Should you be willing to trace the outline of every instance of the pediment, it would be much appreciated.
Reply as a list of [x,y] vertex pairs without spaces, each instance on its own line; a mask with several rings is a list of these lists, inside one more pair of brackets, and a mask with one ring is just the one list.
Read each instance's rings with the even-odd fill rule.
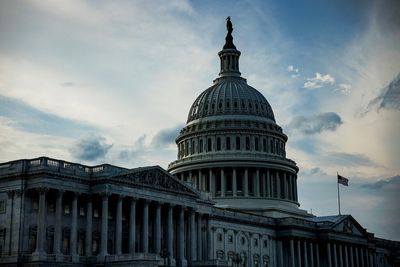
[[142,187],[146,187],[150,189],[170,192],[194,196],[198,195],[196,191],[191,188],[157,165],[153,167],[144,167],[131,170],[124,174],[112,178],[137,186]]
[[339,232],[346,233],[359,236],[364,236],[366,235],[366,231],[352,216],[348,215],[338,222],[332,226],[332,230]]

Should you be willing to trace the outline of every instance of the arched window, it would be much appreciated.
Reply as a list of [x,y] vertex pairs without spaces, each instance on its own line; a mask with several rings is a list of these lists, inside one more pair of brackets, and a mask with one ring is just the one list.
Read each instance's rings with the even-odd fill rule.
[[196,141],[192,140],[191,150],[191,154],[194,154],[195,152],[195,142]]
[[240,138],[238,135],[236,138],[236,150],[240,150],[241,149]]
[[198,149],[199,153],[202,153],[203,151],[203,140],[201,137],[199,140],[199,148]]
[[230,150],[231,148],[230,137],[226,137],[226,146],[225,144],[226,150]]
[[258,137],[255,137],[255,150],[258,151],[259,151],[259,141]]
[[221,138],[219,137],[217,137],[217,151],[220,151],[221,149]]
[[246,139],[245,143],[246,141],[246,150],[250,150],[250,138],[248,137],[246,137],[245,141]]
[[273,141],[271,139],[270,141],[270,152],[273,153],[274,153]]
[[210,152],[212,149],[212,145],[211,138],[208,138],[207,141],[207,152]]

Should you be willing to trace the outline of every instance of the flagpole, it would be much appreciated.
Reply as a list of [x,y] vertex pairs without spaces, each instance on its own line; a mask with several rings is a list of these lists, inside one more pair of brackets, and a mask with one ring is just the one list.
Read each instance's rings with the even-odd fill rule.
[[340,206],[340,195],[339,186],[338,175],[338,171],[337,174],[337,180],[336,178],[337,182],[338,194],[338,203],[339,215],[341,215]]

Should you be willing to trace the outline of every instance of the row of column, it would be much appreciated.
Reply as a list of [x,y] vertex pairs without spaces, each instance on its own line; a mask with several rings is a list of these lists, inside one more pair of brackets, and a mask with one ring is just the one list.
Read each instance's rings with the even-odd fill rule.
[[[176,239],[177,248],[176,255],[179,260],[184,260],[184,254],[185,226],[184,213],[186,209],[184,206],[177,206],[178,210],[178,218],[176,221],[177,232],[175,237],[174,232],[174,218],[173,213],[174,205],[167,203],[167,213],[166,242],[166,253],[172,260],[174,257],[174,240]],[[202,214],[196,215],[196,211],[191,208],[188,211],[189,236],[186,238],[190,260],[197,260],[198,247],[201,251],[202,243],[201,232]],[[42,257],[46,255],[45,249],[46,233],[46,194],[49,188],[37,188],[39,195],[39,207],[37,219],[37,230],[36,249],[33,254]],[[105,257],[108,253],[107,247],[108,239],[108,213],[110,193],[100,193],[102,200],[101,235],[99,255]],[[62,198],[65,192],[64,190],[58,190],[56,201],[56,217],[54,241],[54,253],[58,259],[62,259],[61,247],[62,231]],[[77,251],[77,240],[78,198],[79,194],[74,192],[72,201],[71,224],[70,249],[72,261],[78,261],[79,257]],[[151,201],[144,199],[142,213],[141,246],[141,253],[149,253],[149,205]],[[116,213],[115,242],[115,255],[122,255],[122,205],[124,197],[119,195],[117,200]],[[134,254],[136,250],[135,244],[136,238],[136,206],[138,199],[131,197],[129,211],[130,211],[129,230],[129,253]],[[86,228],[85,248],[86,256],[92,256],[92,229],[93,225],[92,216],[93,208],[92,199],[87,197]],[[162,251],[161,244],[162,235],[161,214],[162,202],[156,202],[155,209],[154,253],[160,255]]]
[[[212,168],[208,169],[204,169],[194,170],[177,174],[180,179],[192,183],[196,189],[203,191],[209,191],[214,198],[215,196],[222,197],[230,196],[237,197],[239,194],[249,198],[251,190],[253,197],[276,198],[280,198],[297,201],[297,176],[290,172],[266,169],[254,168]],[[249,189],[249,179],[252,179],[253,188]],[[241,191],[238,190],[239,180],[241,181]],[[231,189],[227,187],[228,181],[231,185]],[[231,178],[231,182],[227,180]],[[238,179],[239,174],[241,179]],[[217,188],[217,181],[219,186]]]
[[375,254],[372,250],[362,246],[356,246],[352,244],[341,243],[331,242],[326,242],[327,258],[327,267],[339,267],[343,266],[350,267],[371,267],[376,266],[375,259]]

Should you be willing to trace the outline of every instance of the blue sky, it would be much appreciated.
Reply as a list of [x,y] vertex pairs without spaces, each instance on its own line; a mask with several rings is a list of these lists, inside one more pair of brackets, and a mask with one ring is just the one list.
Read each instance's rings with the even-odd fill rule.
[[234,43],[241,52],[240,69],[249,84],[264,94],[272,106],[277,121],[288,135],[287,154],[300,168],[298,184],[301,207],[318,215],[329,215],[337,213],[335,176],[337,171],[350,179],[350,187],[342,187],[342,212],[352,214],[364,227],[382,237],[400,240],[398,197],[400,186],[400,40],[400,5],[395,1],[183,1],[81,1],[75,0],[60,2],[37,0],[0,2],[0,162],[43,155],[92,165],[106,162],[127,167],[158,165],[165,167],[176,158],[175,136],[186,121],[191,102],[217,78],[219,64],[217,54],[224,44],[226,16],[231,16],[234,24]]

